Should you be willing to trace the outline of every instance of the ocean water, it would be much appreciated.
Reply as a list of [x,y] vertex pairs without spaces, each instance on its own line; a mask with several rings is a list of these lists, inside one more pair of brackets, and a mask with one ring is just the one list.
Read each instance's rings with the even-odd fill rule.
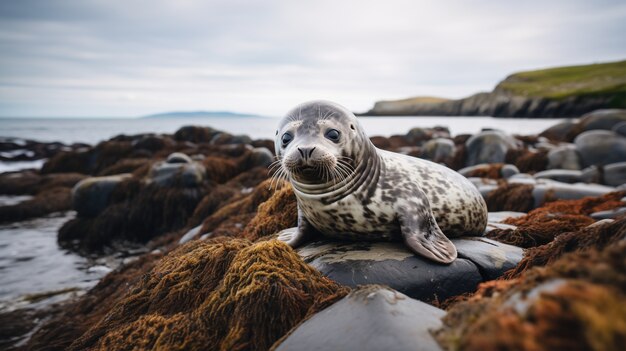
[[[115,118],[107,119],[84,119],[0,118],[0,137],[11,137],[51,142],[56,141],[67,143],[79,142],[93,144],[120,134],[159,133],[171,134],[181,127],[187,125],[197,125],[208,126],[234,134],[246,134],[254,139],[273,138],[279,118],[265,117],[212,117],[210,118],[176,118],[130,119]],[[453,135],[479,132],[482,128],[493,128],[516,134],[536,134],[561,121],[561,119],[532,119],[510,118],[474,117],[359,117],[360,122],[368,135],[389,136],[395,134],[404,134],[413,127],[447,126]]]

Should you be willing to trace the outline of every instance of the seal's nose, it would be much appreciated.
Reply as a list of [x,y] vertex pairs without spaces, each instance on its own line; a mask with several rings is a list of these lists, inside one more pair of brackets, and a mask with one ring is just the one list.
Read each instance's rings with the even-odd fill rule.
[[303,147],[299,147],[297,148],[301,155],[303,160],[308,160],[312,155],[312,154],[316,147],[307,148]]

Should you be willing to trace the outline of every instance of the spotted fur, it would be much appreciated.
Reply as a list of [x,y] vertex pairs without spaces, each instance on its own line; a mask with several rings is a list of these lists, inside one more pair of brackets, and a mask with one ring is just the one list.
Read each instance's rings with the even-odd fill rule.
[[[436,261],[448,263],[456,258],[456,249],[448,238],[463,235],[481,235],[487,224],[487,208],[481,195],[467,179],[449,168],[429,161],[377,149],[365,134],[356,117],[349,111],[335,103],[323,101],[313,101],[298,106],[281,120],[276,136],[276,153],[292,184],[297,197],[299,214],[298,229],[295,233],[284,233],[279,237],[295,247],[312,239],[314,235],[321,234],[327,237],[358,241],[403,240],[413,251]],[[331,128],[337,130],[341,136],[337,142],[324,136]],[[292,139],[287,145],[281,141],[286,132]]]

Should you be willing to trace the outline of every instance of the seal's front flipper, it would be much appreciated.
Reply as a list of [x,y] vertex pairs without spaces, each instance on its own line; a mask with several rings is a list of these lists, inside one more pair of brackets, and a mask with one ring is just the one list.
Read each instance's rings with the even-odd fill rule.
[[446,237],[437,224],[431,211],[427,207],[419,209],[402,209],[398,215],[401,226],[402,237],[411,250],[418,254],[438,262],[445,263],[450,263],[455,260],[457,256],[457,252],[453,243]]
[[279,232],[277,239],[284,242],[293,248],[299,247],[306,243],[313,241],[318,235],[317,232],[303,215],[301,211],[298,208],[298,227],[286,229]]

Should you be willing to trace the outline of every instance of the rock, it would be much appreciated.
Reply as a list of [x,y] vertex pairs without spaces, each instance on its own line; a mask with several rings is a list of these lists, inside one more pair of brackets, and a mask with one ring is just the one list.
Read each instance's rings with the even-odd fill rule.
[[556,124],[550,127],[539,134],[539,135],[547,138],[551,140],[558,141],[567,142],[571,141],[576,137],[578,124],[570,120]]
[[458,169],[458,173],[468,178],[478,177],[478,179],[483,179],[487,178],[492,179],[508,178],[516,174],[520,173],[518,168],[514,165],[510,164],[479,164],[472,166],[466,167],[459,170]]
[[405,135],[405,139],[409,142],[414,145],[421,145],[425,141],[430,140],[434,138],[450,138],[450,130],[446,127],[437,126],[433,128],[423,128],[417,127],[410,129],[408,133]]
[[503,163],[508,150],[511,149],[515,149],[519,146],[514,138],[499,131],[485,131],[477,134],[468,139],[465,145],[466,147],[467,158],[466,164],[470,166],[482,163]]
[[353,287],[366,284],[380,284],[388,286],[414,298],[423,300],[443,299],[474,290],[483,279],[476,265],[466,258],[458,258],[449,265],[437,264],[412,252],[401,242],[341,242],[324,240],[306,245],[297,251],[305,261],[325,275],[341,284]]
[[192,163],[192,160],[188,155],[181,153],[176,152],[171,154],[167,157],[166,162],[171,164]]
[[203,225],[199,225],[186,232],[179,240],[178,244],[183,244],[191,240],[195,237],[201,232],[202,226]]
[[574,141],[581,157],[582,162],[585,167],[593,165],[603,165],[626,161],[626,138],[619,135],[611,131],[599,130],[592,130],[580,134]]
[[486,235],[493,230],[499,229],[506,230],[513,230],[517,229],[517,226],[505,224],[504,223],[492,222],[488,222],[484,232],[484,235]]
[[617,123],[626,122],[626,109],[599,109],[581,116],[579,124],[582,131],[597,130],[611,130]]
[[442,326],[441,319],[445,315],[445,311],[408,297],[401,293],[388,288],[369,284],[353,291],[347,296],[313,316],[296,328],[279,344],[274,346],[276,351],[295,350],[356,350],[365,351],[372,350],[401,351],[406,350],[429,351],[441,351],[440,347],[431,334],[431,331],[438,329]]
[[581,181],[585,183],[595,183],[599,184],[603,182],[603,177],[598,167],[596,166],[591,166],[582,170],[581,175]]
[[547,156],[548,158],[548,169],[557,169],[580,170],[581,168],[581,164],[580,157],[578,153],[574,144],[565,144],[557,147],[549,151]]
[[165,187],[180,185],[184,187],[195,187],[200,185],[205,179],[205,168],[199,163],[191,161],[191,159],[187,157],[190,163],[179,163],[159,162],[153,165],[147,178],[147,181]]
[[615,124],[612,129],[612,131],[622,136],[626,137],[626,122],[621,122],[616,124]]
[[607,225],[612,223],[616,221],[613,219],[605,218],[607,219],[602,219],[587,226],[587,228],[591,228],[596,227]]
[[132,141],[133,148],[137,150],[141,149],[148,150],[152,152],[155,152],[165,148],[165,147],[172,146],[174,143],[172,139],[168,137],[164,137],[155,135],[143,135],[137,139]]
[[252,140],[249,136],[245,135],[234,135],[224,132],[217,132],[213,137],[209,143],[216,145],[239,144],[251,144]]
[[490,193],[498,188],[498,185],[486,184],[487,185],[482,185],[478,187],[478,189],[482,197],[486,199],[487,197]]
[[274,155],[270,150],[265,147],[256,147],[258,148],[253,148],[250,157],[251,167],[267,167],[272,163],[274,159]]
[[498,181],[494,179],[475,177],[468,177],[470,178],[466,178],[476,187],[479,188],[485,185],[498,185]]
[[615,163],[607,165],[603,168],[603,174],[604,184],[611,186],[619,186],[626,183],[626,162],[618,162],[620,163]]
[[130,178],[132,174],[123,174],[119,175],[99,177],[89,177],[77,183],[72,190],[72,205],[80,217],[94,217],[101,213],[109,204],[109,198],[111,193],[116,186],[124,180]]
[[550,179],[562,182],[569,183],[576,183],[582,181],[582,172],[577,170],[555,169],[551,169],[553,170],[549,170],[536,173],[534,176],[537,179]]
[[518,247],[502,243],[490,239],[477,237],[475,238],[461,238],[452,240],[457,249],[458,257],[464,258],[469,260],[477,266],[485,281],[495,279],[501,276],[508,270],[514,268],[523,258],[524,250]]
[[532,192],[535,202],[535,207],[538,207],[542,204],[548,201],[559,200],[571,200],[580,199],[584,197],[590,196],[594,197],[603,195],[616,190],[615,188],[596,184],[584,184],[580,183],[574,184],[568,184],[550,180],[542,179],[535,186]]
[[515,175],[520,173],[519,169],[514,165],[510,164],[504,164],[500,172],[503,178],[507,179]]
[[208,143],[219,131],[209,127],[195,126],[184,126],[175,132],[174,137],[175,141],[186,141],[194,143],[199,143],[203,142]]
[[508,183],[525,184],[536,184],[536,180],[532,175],[525,173],[520,173],[512,176],[508,179]]
[[423,145],[421,150],[420,157],[439,163],[446,161],[448,159],[453,157],[455,152],[455,145],[453,141],[449,139],[441,138],[437,138],[430,140]]
[[509,218],[517,218],[525,215],[527,214],[523,212],[511,211],[497,211],[495,212],[489,212],[488,215],[488,222],[493,223],[498,223],[503,221]]
[[590,214],[590,218],[591,217],[597,220],[611,219],[615,219],[622,216],[626,214],[626,207],[619,207],[621,208],[613,209],[614,210],[601,211]]

